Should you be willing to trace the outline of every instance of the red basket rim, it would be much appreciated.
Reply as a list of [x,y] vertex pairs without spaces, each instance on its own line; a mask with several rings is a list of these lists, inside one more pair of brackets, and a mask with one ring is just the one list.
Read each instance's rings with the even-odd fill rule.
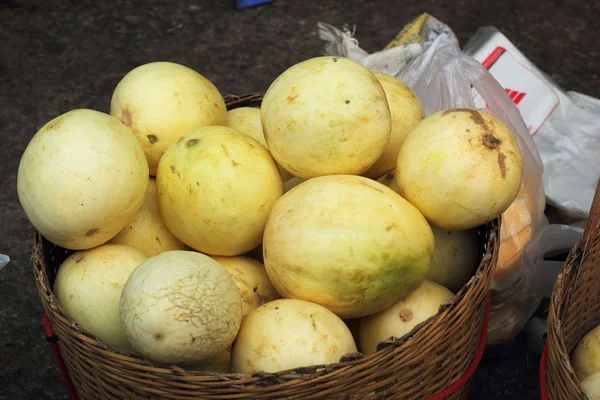
[[47,314],[48,313],[44,313],[44,323],[47,339],[51,344],[52,350],[57,361],[57,363],[62,374],[69,393],[70,393],[72,400],[79,400],[75,390],[72,382],[69,376],[57,342],[58,340],[54,333],[51,322]]

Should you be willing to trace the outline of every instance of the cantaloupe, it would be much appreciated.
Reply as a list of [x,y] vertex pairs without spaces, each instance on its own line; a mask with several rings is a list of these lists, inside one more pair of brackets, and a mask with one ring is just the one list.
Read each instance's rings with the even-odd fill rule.
[[239,330],[242,318],[242,299],[238,289],[228,271],[215,260],[201,253],[190,251],[175,250],[161,253],[144,261],[134,270],[125,283],[119,305],[119,313],[122,327],[126,337],[136,350],[149,359],[163,364],[197,365],[203,361],[212,359],[230,347]]

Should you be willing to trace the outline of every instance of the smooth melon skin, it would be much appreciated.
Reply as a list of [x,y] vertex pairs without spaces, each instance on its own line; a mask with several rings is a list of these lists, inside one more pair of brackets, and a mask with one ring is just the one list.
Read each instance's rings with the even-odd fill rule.
[[359,63],[348,58],[323,56],[310,59],[292,66],[275,79],[265,94],[261,107],[261,119],[266,142],[271,153],[277,162],[294,176],[305,179],[332,174],[361,174],[373,165],[382,154],[390,139],[391,116],[384,90],[375,75]]
[[248,135],[260,143],[266,148],[268,148],[267,144],[265,140],[261,122],[260,109],[253,107],[239,107],[229,110],[227,113],[228,120],[227,121],[227,126],[242,132]]
[[130,127],[144,150],[151,175],[155,176],[160,158],[170,145],[187,132],[200,126],[217,125],[227,125],[227,110],[223,99],[218,89],[205,77],[192,69],[182,65],[170,62],[152,62],[137,67],[126,74],[114,90],[111,101],[110,114],[121,120],[124,124]]
[[433,226],[449,230],[464,230],[474,228],[498,217],[511,205],[520,190],[523,172],[523,161],[518,143],[509,128],[499,119],[485,112],[474,109],[463,108],[445,110],[430,115],[421,121],[408,135],[401,146],[397,161],[396,176],[400,194],[418,209]]
[[585,379],[593,373],[600,371],[600,326],[597,326],[585,335],[575,348],[571,361],[572,366],[577,378],[581,381]]
[[450,231],[432,227],[435,240],[435,246],[431,265],[428,274],[427,279],[445,287],[456,293],[474,276],[479,264],[480,259],[479,248],[480,238],[476,229]]
[[359,335],[361,352],[368,355],[376,351],[378,343],[392,336],[400,338],[408,333],[419,324],[437,313],[442,303],[452,298],[453,294],[449,289],[427,280],[415,290],[386,309],[379,312],[362,318],[360,324]]
[[[244,133],[256,140],[268,149],[268,146],[265,140],[261,120],[261,113],[259,108],[251,107],[239,107],[228,111],[228,118],[227,125],[232,128]],[[283,182],[285,182],[293,178],[293,175],[280,166],[279,167]]]
[[146,256],[137,250],[127,246],[115,244],[105,244],[95,248],[76,252],[66,259],[59,269],[53,287],[53,291],[60,305],[66,312],[73,319],[86,330],[117,350],[127,353],[133,353],[134,349],[127,339],[121,327],[119,313],[119,303],[123,288],[131,273],[145,260]]
[[124,228],[114,237],[108,242],[111,243],[121,244],[132,247],[144,253],[147,257],[151,257],[165,251],[174,250],[185,250],[185,245],[170,232],[164,223],[158,207],[156,180],[152,177],[150,177],[143,206],[131,223]]
[[423,106],[419,99],[410,87],[400,80],[394,77],[384,73],[375,72],[374,74],[378,79],[384,89],[389,106],[392,120],[391,129],[390,140],[383,153],[373,166],[362,175],[370,178],[375,179],[388,172],[395,169],[399,151],[402,144],[405,138],[409,133],[425,116]]
[[581,386],[588,398],[588,400],[600,400],[600,371],[594,373],[590,375],[581,382]]
[[176,250],[164,252],[148,259],[135,269],[125,284],[120,301],[120,317],[123,330],[127,338],[137,351],[149,359],[163,364],[198,365],[201,361],[212,359],[230,347],[238,332],[242,318],[242,299],[238,289],[227,270],[216,261],[205,255],[197,252]]
[[30,141],[21,158],[17,178],[17,189],[20,202],[29,220],[38,231],[51,242],[64,248],[75,250],[89,249],[105,243],[126,226],[135,216],[142,207],[148,183],[148,166],[142,149],[129,128],[110,115],[90,109],[76,109],[56,117],[41,128]]
[[283,186],[277,165],[267,150],[258,142],[247,135],[228,127],[212,126],[198,128],[187,133],[169,148],[160,161],[157,177],[158,199],[160,212],[166,225],[175,236],[192,248],[203,253],[220,256],[236,256],[256,248],[262,241],[263,232],[270,210],[283,193]]
[[306,366],[335,363],[343,356],[357,351],[352,334],[344,322],[332,312],[317,304],[295,299],[280,299],[268,303],[254,310],[244,321],[232,348],[231,359],[231,372],[236,373],[274,372]]
[[364,177],[348,175],[334,175],[310,179],[290,190],[273,207],[264,233],[263,254],[267,273],[276,290],[285,298],[296,298],[320,304],[345,319],[368,315],[386,308],[415,289],[424,281],[430,266],[434,245],[433,233],[425,218],[413,206],[392,190],[377,182]]

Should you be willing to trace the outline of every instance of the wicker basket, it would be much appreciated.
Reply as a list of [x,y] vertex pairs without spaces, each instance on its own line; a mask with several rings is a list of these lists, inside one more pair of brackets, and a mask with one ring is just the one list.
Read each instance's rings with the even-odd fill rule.
[[540,381],[542,398],[555,400],[572,399],[588,399],[581,386],[570,363],[570,357],[573,351],[585,334],[600,324],[600,184],[599,182],[582,239],[571,251],[565,264],[556,281],[551,299],[547,325],[547,339],[542,357],[540,369]]
[[[416,327],[412,332],[401,339],[391,338],[381,343],[377,352],[366,357],[361,354],[349,355],[335,364],[308,367],[274,373],[259,373],[251,375],[227,374],[215,374],[187,371],[181,368],[156,364],[137,356],[118,353],[84,330],[62,310],[51,290],[58,267],[72,252],[53,245],[36,232],[33,247],[33,262],[38,292],[46,313],[46,325],[50,341],[54,342],[55,353],[73,397],[81,399],[346,399],[466,399],[469,380],[481,358],[485,342],[489,312],[489,289],[497,256],[500,220],[496,219],[478,229],[481,237],[481,262],[475,275],[452,300],[442,306],[439,313]],[[241,96],[226,96],[228,109],[244,106],[259,106],[262,99],[261,93]]]

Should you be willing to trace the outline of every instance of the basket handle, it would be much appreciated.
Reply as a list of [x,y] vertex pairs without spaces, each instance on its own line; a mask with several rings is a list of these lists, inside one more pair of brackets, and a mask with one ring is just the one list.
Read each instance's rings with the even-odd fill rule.
[[600,228],[600,224],[598,223],[600,218],[600,182],[599,180],[596,190],[595,194],[590,211],[590,214],[584,230],[584,242],[590,240],[590,238],[598,236],[598,232]]
[[583,233],[583,237],[578,245],[578,249],[582,254],[581,263],[578,268],[577,275],[578,278],[583,268],[591,268],[591,263],[584,262],[587,249],[590,243],[600,239],[600,179],[597,184],[596,190],[586,225]]

